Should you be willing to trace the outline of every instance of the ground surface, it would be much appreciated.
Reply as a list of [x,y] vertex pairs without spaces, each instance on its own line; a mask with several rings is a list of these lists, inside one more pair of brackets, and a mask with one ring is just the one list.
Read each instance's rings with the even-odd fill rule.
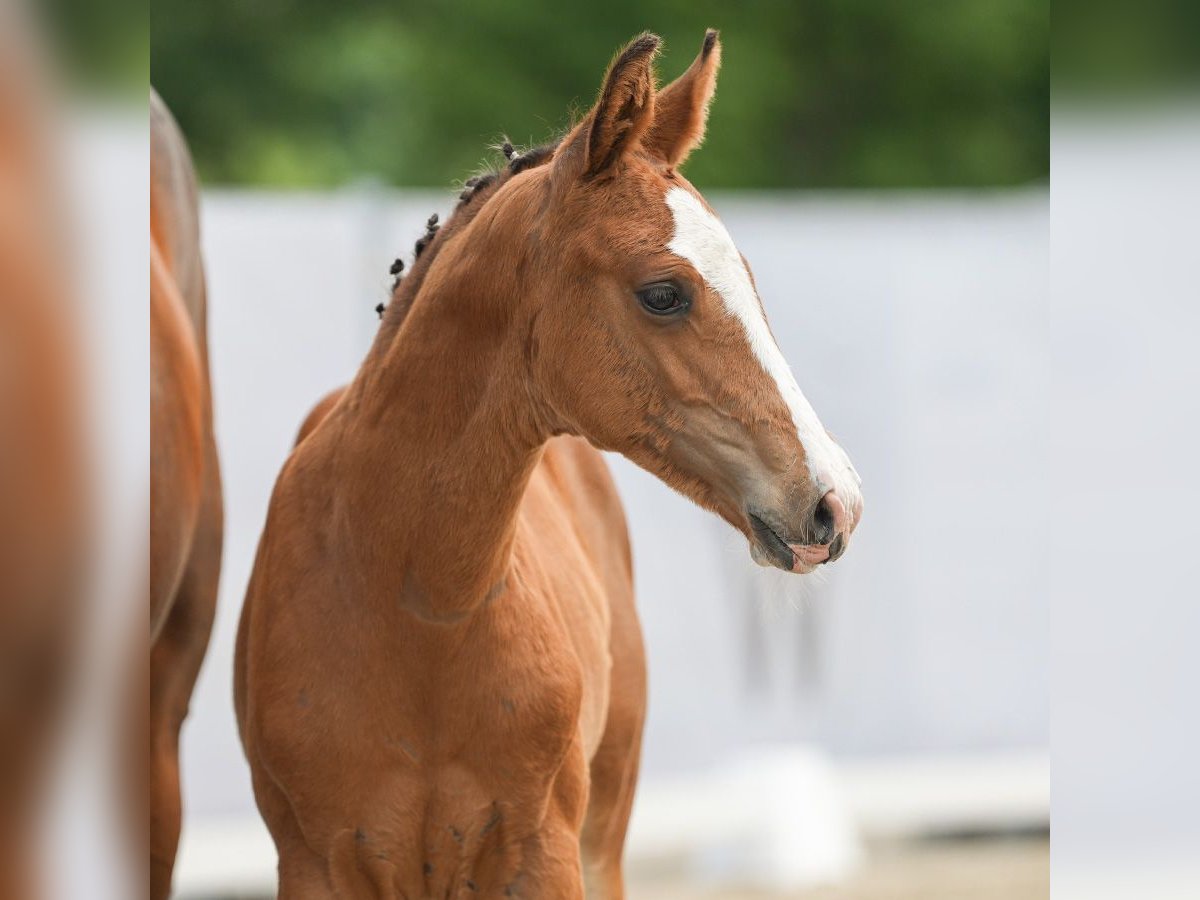
[[643,875],[631,878],[630,895],[635,900],[823,900],[1046,900],[1049,896],[1049,840],[1040,838],[938,842],[872,847],[862,871],[849,883],[841,887],[802,891],[783,895],[751,890],[718,890],[690,886],[684,878]]

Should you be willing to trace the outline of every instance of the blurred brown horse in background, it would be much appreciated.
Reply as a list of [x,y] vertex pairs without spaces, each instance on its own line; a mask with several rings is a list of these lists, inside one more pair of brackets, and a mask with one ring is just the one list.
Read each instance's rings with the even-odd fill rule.
[[151,899],[160,900],[168,895],[180,828],[179,733],[208,643],[214,615],[222,546],[223,516],[221,484],[213,427],[206,322],[206,294],[200,247],[196,180],[186,144],[167,108],[152,90],[150,100],[150,312],[151,384],[150,561],[149,820]]
[[[614,59],[593,110],[560,143],[521,154],[505,145],[506,166],[469,180],[451,219],[421,239],[413,271],[397,284],[377,337],[353,383],[314,410],[277,481],[245,602],[238,640],[235,683],[239,723],[259,805],[279,851],[280,898],[467,898],[621,898],[623,846],[636,783],[646,701],[643,645],[633,597],[631,552],[620,502],[598,447],[622,453],[741,530],[759,563],[803,573],[844,553],[862,507],[857,474],[805,401],[767,326],[749,271],[718,218],[676,168],[702,139],[720,57],[716,32],[707,33],[699,56],[678,80],[658,91],[652,67],[660,39],[643,34]],[[666,533],[638,551],[665,554],[687,567],[693,550]]]
[[35,33],[13,4],[0,4],[0,899],[37,896],[36,843],[58,733],[78,652],[89,535],[88,461],[81,391],[82,357],[77,318],[81,309],[71,292],[71,243],[63,222],[64,202],[53,130],[53,101]]

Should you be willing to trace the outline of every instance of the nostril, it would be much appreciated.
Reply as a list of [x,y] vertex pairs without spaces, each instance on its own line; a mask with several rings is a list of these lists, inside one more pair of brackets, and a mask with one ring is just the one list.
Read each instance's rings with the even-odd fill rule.
[[826,544],[832,540],[836,531],[836,524],[835,513],[827,499],[830,495],[826,494],[817,505],[813,515],[812,542],[816,544]]
[[815,543],[827,544],[838,534],[848,530],[848,513],[842,500],[835,491],[830,490],[819,501],[813,515],[813,539]]

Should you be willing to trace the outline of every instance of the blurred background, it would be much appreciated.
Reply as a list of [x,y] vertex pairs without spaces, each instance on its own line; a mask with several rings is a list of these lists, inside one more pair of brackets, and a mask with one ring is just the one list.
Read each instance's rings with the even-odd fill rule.
[[[595,9],[582,4],[158,2],[151,35],[152,80],[188,136],[205,189],[203,211],[217,423],[226,487],[227,537],[218,620],[183,741],[185,824],[176,884],[182,897],[269,896],[274,852],[258,821],[228,699],[237,617],[272,483],[304,414],[321,394],[351,377],[372,337],[394,257],[408,258],[430,212],[448,213],[460,186],[505,135],[523,146],[548,140],[591,105],[610,55],[642,29],[664,36],[659,76],[669,81],[694,59],[706,26],[721,29],[725,59],[706,141],[685,171],[717,209],[752,266],[775,333],[808,396],[864,474],[867,511],[852,554],[806,584],[755,568],[740,537],[622,459],[611,459],[631,524],[652,684],[643,776],[628,850],[633,897],[755,896],[1025,898],[1048,892],[1048,548],[1029,546],[1014,560],[1008,548],[1028,530],[1028,495],[1045,482],[1049,151],[1049,12],[1040,0],[918,4],[817,2],[752,4],[611,2]],[[695,553],[686,573],[645,551],[664,530]]]

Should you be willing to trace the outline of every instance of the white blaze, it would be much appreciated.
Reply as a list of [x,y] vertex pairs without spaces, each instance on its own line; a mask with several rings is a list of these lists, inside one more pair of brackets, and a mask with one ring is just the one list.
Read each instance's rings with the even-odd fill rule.
[[728,314],[740,322],[752,350],[764,370],[774,381],[789,410],[807,458],[810,474],[819,492],[835,489],[849,508],[859,503],[859,478],[843,449],[831,439],[799,387],[768,327],[744,262],[724,226],[693,194],[681,187],[673,187],[666,193],[666,202],[674,217],[675,233],[667,249],[688,261],[721,299]]

